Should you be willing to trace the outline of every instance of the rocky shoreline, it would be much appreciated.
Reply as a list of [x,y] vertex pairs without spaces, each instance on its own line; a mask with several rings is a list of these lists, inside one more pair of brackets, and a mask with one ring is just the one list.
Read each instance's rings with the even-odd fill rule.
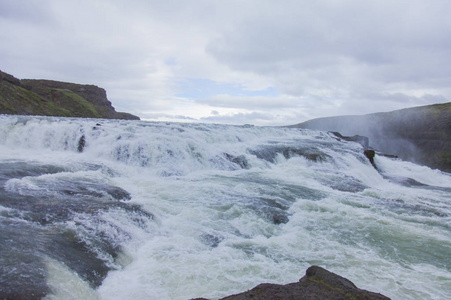
[[[386,300],[390,298],[378,293],[372,292],[358,288],[349,280],[318,266],[311,266],[306,270],[306,274],[297,282],[283,285],[264,283],[259,285],[248,291],[242,293],[228,296],[219,300],[245,300],[249,299],[258,300],[274,300],[297,299],[295,300],[320,299],[336,300],[347,299],[363,299]],[[209,300],[205,298],[197,298],[191,300]]]

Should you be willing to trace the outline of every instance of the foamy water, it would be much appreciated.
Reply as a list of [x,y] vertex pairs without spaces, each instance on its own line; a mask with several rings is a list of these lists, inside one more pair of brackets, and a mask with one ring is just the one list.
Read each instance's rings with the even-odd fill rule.
[[[296,282],[310,265],[319,265],[350,279],[360,288],[382,293],[394,299],[446,299],[451,293],[451,176],[447,173],[380,156],[374,158],[379,171],[375,170],[364,156],[362,147],[356,143],[339,141],[328,133],[296,129],[214,125],[0,116],[0,163],[3,169],[3,199],[0,203],[0,221],[8,247],[31,254],[34,271],[25,268],[14,271],[14,264],[24,259],[2,251],[2,270],[39,279],[47,298],[122,299],[187,299],[195,297],[217,298],[247,290],[262,282],[283,283]],[[0,280],[14,290],[13,276],[3,275]],[[33,232],[23,240],[17,232]],[[74,263],[75,259],[87,261],[86,265]],[[18,286],[27,285],[25,280],[17,282]]]

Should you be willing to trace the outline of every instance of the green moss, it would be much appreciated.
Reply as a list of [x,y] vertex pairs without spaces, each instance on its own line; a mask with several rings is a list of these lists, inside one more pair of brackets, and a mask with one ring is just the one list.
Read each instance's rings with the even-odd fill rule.
[[69,111],[71,116],[76,117],[85,117],[100,118],[101,116],[100,114],[91,103],[86,100],[82,97],[72,91],[65,89],[52,89],[53,93],[52,92],[52,97],[55,102],[60,104],[64,107]]
[[50,101],[41,97],[35,93],[24,88],[4,81],[0,82],[0,113],[13,114],[38,115],[65,116],[70,116],[70,111],[61,107]]
[[0,71],[0,114],[37,115],[72,117],[97,118],[140,119],[130,114],[116,112],[106,97],[106,93],[104,89],[91,85],[86,85],[48,80],[40,80],[26,79],[20,80],[10,75]]
[[59,107],[58,107],[53,103],[51,102],[46,105],[52,110],[50,111],[56,112],[52,115],[54,116],[71,117],[71,112],[67,109]]
[[42,101],[41,97],[38,97],[40,96],[36,94],[23,88],[18,86],[14,86],[14,88],[18,90],[23,96],[32,100],[36,102],[38,102]]
[[100,118],[101,115],[90,102],[70,90],[64,89],[54,89],[41,86],[39,92],[42,96],[35,93],[20,86],[12,84],[3,80],[0,84],[0,113],[13,114],[38,115],[44,115],[68,117],[83,117]]

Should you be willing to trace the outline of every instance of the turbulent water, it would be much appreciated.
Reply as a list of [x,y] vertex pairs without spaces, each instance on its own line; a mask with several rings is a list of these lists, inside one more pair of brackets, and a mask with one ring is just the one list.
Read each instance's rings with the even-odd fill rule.
[[451,293],[451,174],[381,156],[375,156],[376,170],[365,157],[361,145],[339,140],[329,133],[296,129],[263,127],[35,117],[0,116],[0,298],[93,299],[187,299],[196,297],[217,298],[249,289],[262,282],[285,283],[298,281],[309,265],[319,265],[350,279],[360,288],[382,293],[394,299],[446,299]]

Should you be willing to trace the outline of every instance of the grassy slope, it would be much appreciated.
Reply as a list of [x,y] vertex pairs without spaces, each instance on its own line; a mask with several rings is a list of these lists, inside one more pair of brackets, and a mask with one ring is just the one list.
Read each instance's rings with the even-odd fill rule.
[[70,116],[70,111],[59,107],[54,103],[49,101],[26,89],[2,80],[0,83],[0,113],[12,114],[35,115]]
[[0,113],[26,115],[44,115],[70,117],[83,117],[100,118],[101,116],[96,110],[92,104],[80,96],[69,90],[48,88],[45,92],[49,97],[42,97],[22,87],[6,81],[0,81]]
[[76,117],[82,117],[99,118],[103,117],[97,111],[92,104],[80,96],[73,92],[69,90],[65,89],[51,89],[53,98],[53,101],[57,102],[61,106],[66,107],[70,107],[71,116]]

